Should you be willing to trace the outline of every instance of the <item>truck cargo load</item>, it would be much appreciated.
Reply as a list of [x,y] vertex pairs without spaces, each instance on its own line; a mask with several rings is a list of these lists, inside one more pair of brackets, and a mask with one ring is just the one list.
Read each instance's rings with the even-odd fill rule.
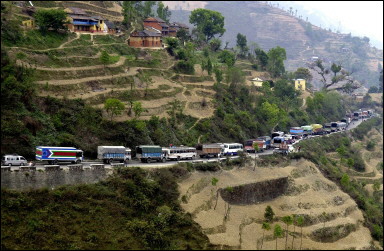
[[131,158],[131,149],[123,146],[98,146],[98,159],[103,160],[104,163],[111,163],[115,161],[124,162],[128,162]]
[[142,161],[140,162],[145,162],[149,163],[153,160],[160,162],[165,162],[166,160],[166,155],[165,153],[160,146],[156,145],[141,145],[136,147],[136,158],[137,158]]
[[47,160],[49,164],[53,164],[55,165],[59,163],[57,162],[70,162],[80,164],[83,160],[83,151],[79,149],[77,149],[73,147],[62,147],[42,146],[37,146],[36,149],[36,160],[42,161]]
[[259,151],[265,151],[263,150],[267,147],[264,140],[260,139],[261,140],[254,139],[250,139],[244,142],[244,151],[248,152],[249,153],[253,153],[255,152],[254,145],[257,144],[259,149]]
[[313,134],[317,135],[321,135],[324,134],[324,130],[322,125],[320,124],[313,124],[311,125],[313,129]]
[[221,157],[222,149],[222,144],[220,143],[214,143],[210,144],[200,144],[196,146],[197,153],[201,158],[208,157]]

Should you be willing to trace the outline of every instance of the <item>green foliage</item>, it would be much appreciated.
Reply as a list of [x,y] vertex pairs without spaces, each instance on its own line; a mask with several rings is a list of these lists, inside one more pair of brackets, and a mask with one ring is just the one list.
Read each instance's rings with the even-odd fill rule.
[[66,29],[64,25],[66,22],[67,15],[65,11],[61,9],[38,9],[34,15],[35,21],[36,21],[36,25],[40,27],[38,28],[44,33],[51,29],[55,31],[57,31],[60,29]]
[[138,101],[134,101],[136,102],[133,102],[133,108],[132,108],[136,118],[140,117],[141,114],[146,111],[146,109],[142,107],[142,103]]
[[265,210],[264,217],[267,222],[272,222],[275,214],[273,211],[272,207],[271,209],[271,206],[268,205]]
[[100,58],[99,58],[101,63],[105,66],[108,64],[109,64],[109,63],[111,59],[110,60],[110,55],[104,50],[103,50],[100,56]]
[[216,52],[220,50],[222,42],[221,40],[217,38],[213,38],[209,43],[209,44],[211,51]]
[[262,49],[258,48],[255,49],[256,58],[258,62],[258,63],[261,67],[262,70],[265,70],[267,66],[268,62],[268,57],[267,53],[265,53]]
[[246,36],[239,33],[237,35],[237,40],[236,44],[240,49],[240,55],[243,59],[244,58],[246,57],[249,50],[249,48],[247,46],[247,41]]
[[366,148],[368,151],[373,151],[376,145],[376,144],[373,140],[369,140],[367,143]]
[[114,98],[110,98],[105,101],[104,108],[110,115],[110,119],[112,120],[113,116],[118,115],[120,115],[123,111],[125,109],[125,105],[119,100]]
[[219,57],[218,55],[219,62],[226,64],[228,67],[229,68],[235,65],[236,58],[234,53],[227,50],[222,50],[224,51],[220,52]]
[[282,76],[285,72],[284,62],[282,61],[286,60],[286,53],[285,49],[278,46],[275,48],[273,48],[268,51],[268,56],[267,71],[271,73],[273,77],[277,77]]
[[[149,172],[136,167],[118,170],[106,180],[95,184],[57,187],[53,190],[43,189],[19,192],[3,189],[1,191],[1,201],[2,229],[1,240],[3,249],[106,249],[142,249],[208,249],[209,239],[202,233],[201,229],[192,219],[190,215],[184,213],[178,201],[179,195],[177,188],[177,171],[165,169]],[[80,238],[74,238],[72,233],[76,233]]]
[[169,6],[164,7],[164,5],[160,0],[158,3],[157,13],[158,17],[165,21],[167,23],[169,22],[171,14],[171,12],[168,7]]
[[211,184],[214,186],[216,186],[216,185],[219,180],[216,178],[214,176],[211,180]]
[[294,73],[296,79],[304,79],[308,82],[310,82],[313,78],[313,77],[310,72],[308,68],[299,67],[301,68],[297,68],[297,69]]
[[216,35],[222,36],[223,35],[225,31],[224,24],[224,17],[219,12],[207,9],[203,9],[199,8],[192,11],[189,17],[189,23],[190,23],[196,26],[199,33],[204,34],[205,38],[206,43],[207,42],[212,39]]
[[175,72],[181,73],[184,74],[188,74],[193,75],[195,73],[194,64],[192,62],[188,61],[178,61],[174,68]]

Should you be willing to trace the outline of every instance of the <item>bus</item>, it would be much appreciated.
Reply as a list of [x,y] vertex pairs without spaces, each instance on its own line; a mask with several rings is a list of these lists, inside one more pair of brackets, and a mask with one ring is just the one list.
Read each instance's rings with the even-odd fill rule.
[[157,145],[141,145],[136,147],[136,158],[140,160],[142,161],[140,162],[145,162],[149,163],[153,160],[155,160],[158,162],[165,162],[166,160],[166,156],[165,152],[162,151],[162,147],[161,147]]
[[337,122],[337,130],[339,131],[346,130],[347,124],[344,122]]
[[284,135],[284,132],[280,131],[275,131],[277,132],[273,132],[271,135],[271,139],[273,139],[275,137],[280,137]]
[[243,150],[243,145],[239,143],[223,143],[222,146],[222,155],[226,156],[231,155],[238,155],[240,151],[241,153]]
[[179,147],[175,147],[163,148],[163,150],[166,154],[166,158],[169,160],[173,160],[190,159],[195,159],[197,155],[197,153],[196,148],[192,147],[187,147],[181,146]]
[[331,122],[331,132],[336,132],[337,130],[337,122]]

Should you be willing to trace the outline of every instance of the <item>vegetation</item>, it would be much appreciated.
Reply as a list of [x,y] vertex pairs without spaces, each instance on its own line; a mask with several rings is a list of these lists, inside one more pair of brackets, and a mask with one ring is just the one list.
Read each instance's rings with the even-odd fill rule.
[[67,15],[65,11],[61,9],[38,9],[34,15],[35,21],[36,19],[36,24],[43,33],[45,33],[49,30],[59,31],[60,30],[64,30],[66,29],[64,25],[66,22]]
[[95,184],[57,187],[55,190],[43,189],[19,192],[2,189],[1,194],[2,201],[1,212],[1,249],[10,249],[124,249],[206,249],[210,247],[208,239],[202,232],[201,227],[194,222],[189,214],[185,214],[181,208],[178,199],[179,195],[176,180],[188,172],[179,168],[148,171],[138,168],[131,168],[127,169],[117,169],[115,173],[106,180]]
[[225,31],[224,24],[224,18],[221,14],[221,13],[207,9],[203,9],[199,8],[192,11],[190,17],[189,16],[189,21],[191,24],[196,25],[198,33],[204,35],[205,41],[206,42],[207,42],[212,39],[216,35],[222,36],[223,35]]

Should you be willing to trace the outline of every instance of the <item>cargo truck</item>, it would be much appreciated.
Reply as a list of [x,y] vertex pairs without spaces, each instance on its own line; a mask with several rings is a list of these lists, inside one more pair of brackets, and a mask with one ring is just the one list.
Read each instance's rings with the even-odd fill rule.
[[157,145],[141,145],[136,147],[136,158],[140,160],[143,162],[149,163],[154,160],[158,162],[166,162],[166,152],[161,149],[163,148]]
[[323,135],[325,133],[323,129],[323,126],[320,124],[312,124],[313,132],[314,135]]
[[98,159],[103,160],[103,163],[110,164],[116,161],[119,162],[127,162],[132,159],[131,158],[131,149],[123,146],[98,146],[98,156],[97,154]]
[[261,136],[256,139],[259,141],[263,141],[266,147],[266,149],[270,149],[271,147],[271,137],[269,136]]
[[223,149],[221,143],[218,143],[214,144],[200,144],[196,146],[197,154],[201,157],[199,158],[212,157],[221,157]]
[[36,160],[40,161],[44,161],[46,160],[50,164],[56,165],[60,162],[69,162],[79,164],[83,161],[83,151],[74,147],[63,147],[41,146],[37,146],[36,149]]
[[262,152],[266,149],[266,145],[264,140],[253,139],[249,139],[244,142],[244,151],[248,152],[249,153],[255,153],[254,145],[258,144],[259,153],[260,151]]
[[280,144],[279,145],[278,147],[274,149],[273,154],[281,154],[288,155],[290,153],[294,152],[295,150],[293,146],[289,144],[288,144],[285,142],[284,142]]

